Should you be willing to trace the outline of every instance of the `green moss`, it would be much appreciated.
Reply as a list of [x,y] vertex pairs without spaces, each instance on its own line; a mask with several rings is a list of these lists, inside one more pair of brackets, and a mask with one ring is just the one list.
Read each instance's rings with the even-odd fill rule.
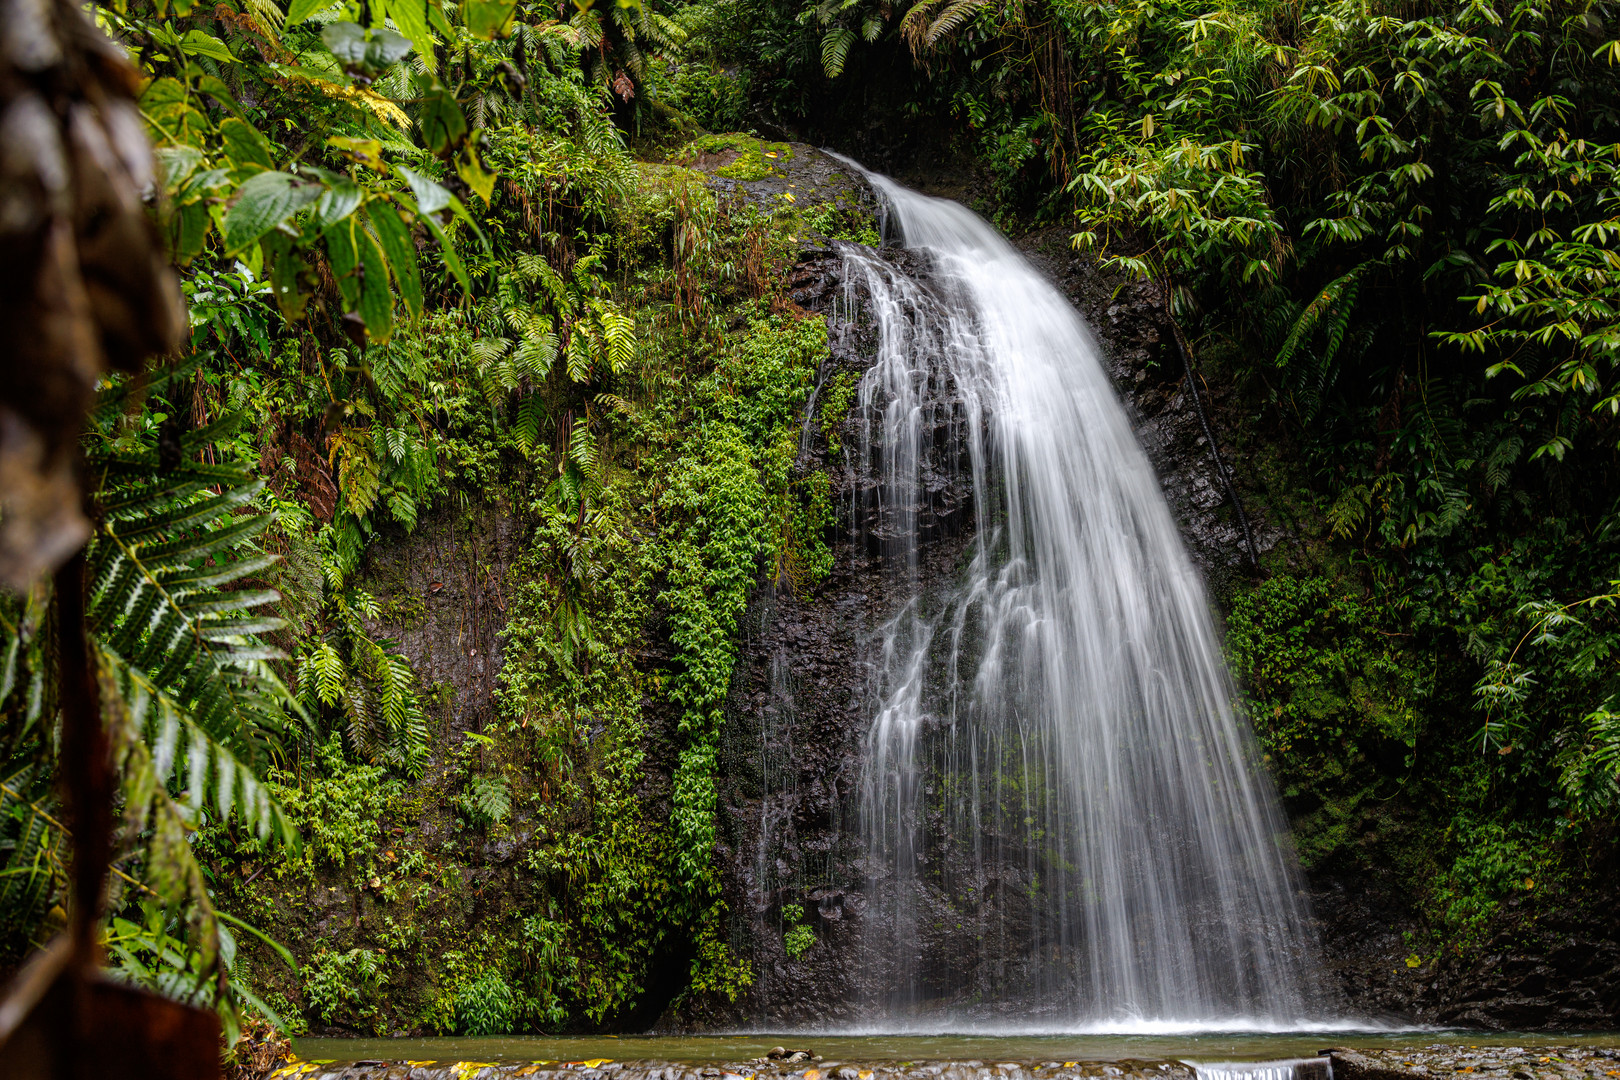
[[702,136],[670,156],[670,160],[683,164],[691,164],[708,155],[736,154],[734,159],[714,170],[715,175],[729,179],[745,181],[759,181],[769,177],[782,175],[778,166],[792,159],[793,151],[789,144],[781,142],[767,142],[751,135],[735,133]]

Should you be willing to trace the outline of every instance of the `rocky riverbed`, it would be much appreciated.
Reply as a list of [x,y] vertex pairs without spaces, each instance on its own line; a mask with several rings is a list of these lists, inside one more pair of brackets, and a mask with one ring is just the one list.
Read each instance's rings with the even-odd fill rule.
[[1177,1060],[1061,1061],[903,1061],[849,1062],[825,1060],[809,1051],[783,1051],[752,1059],[704,1064],[645,1060],[528,1061],[500,1062],[433,1060],[395,1061],[285,1061],[264,1074],[274,1080],[504,1080],[521,1077],[536,1080],[1201,1080],[1429,1080],[1440,1077],[1474,1080],[1611,1080],[1620,1079],[1620,1040],[1612,1046],[1472,1046],[1441,1044],[1395,1048],[1325,1050],[1316,1058],[1275,1062],[1195,1064]]
[[519,1077],[535,1080],[1194,1080],[1197,1071],[1185,1063],[1170,1061],[1066,1062],[988,1062],[978,1061],[865,1063],[825,1061],[814,1054],[796,1061],[789,1055],[777,1059],[765,1058],[705,1065],[651,1061],[610,1061],[503,1063],[428,1061],[392,1062],[291,1062],[268,1074],[275,1080],[504,1080]]

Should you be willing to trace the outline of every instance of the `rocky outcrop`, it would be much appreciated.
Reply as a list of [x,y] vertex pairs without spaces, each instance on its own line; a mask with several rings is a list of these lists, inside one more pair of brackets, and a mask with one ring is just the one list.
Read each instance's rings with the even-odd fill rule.
[[1493,1080],[1593,1080],[1615,1076],[1620,1070],[1620,1050],[1598,1047],[1447,1046],[1435,1045],[1424,1047],[1383,1048],[1363,1050],[1335,1049],[1330,1052],[1333,1080],[1424,1080],[1435,1077],[1484,1077]]
[[[839,1024],[869,1018],[899,958],[863,950],[860,925],[882,883],[865,859],[859,816],[864,741],[875,704],[867,666],[877,631],[912,597],[915,587],[890,561],[899,550],[873,513],[872,474],[850,453],[833,453],[817,416],[808,416],[798,467],[827,471],[841,516],[835,569],[829,579],[807,594],[766,588],[754,603],[736,670],[722,758],[722,809],[727,901],[733,922],[731,944],[755,966],[752,991],[732,1006],[705,1005],[665,1019],[672,1026]],[[1086,312],[1202,569],[1210,575],[1238,573],[1246,561],[1241,541],[1196,415],[1186,398],[1181,369],[1153,286],[1112,280],[1068,252],[1066,238],[1043,234],[1023,246]],[[1028,867],[1019,859],[948,868],[956,880],[973,880],[971,911],[955,897],[929,892],[929,910],[919,913],[917,954],[952,959],[922,977],[937,987],[940,1005],[960,1009],[975,995],[1017,978],[1016,964],[994,960],[995,946],[982,938],[988,924],[1011,941],[1030,917]],[[925,464],[916,515],[918,543],[914,553],[925,611],[959,576],[976,529],[971,484],[943,460]],[[838,251],[808,251],[795,271],[793,298],[809,311],[854,310]],[[869,366],[876,352],[870,326],[835,318],[831,354],[820,376],[823,387]],[[883,256],[916,280],[926,280],[927,266],[916,253],[884,248]],[[802,919],[815,943],[794,956],[786,936]],[[860,433],[846,420],[834,438],[847,449]],[[1260,542],[1272,546],[1283,534],[1265,525]],[[943,845],[924,859],[962,859]],[[938,415],[950,415],[949,400],[932,402]],[[933,442],[941,457],[952,447],[943,436]]]

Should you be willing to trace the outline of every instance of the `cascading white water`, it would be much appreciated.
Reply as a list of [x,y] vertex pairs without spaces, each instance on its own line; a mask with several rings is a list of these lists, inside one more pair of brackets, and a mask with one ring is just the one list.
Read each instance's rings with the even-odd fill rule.
[[[1207,601],[1155,476],[1102,369],[1097,346],[1081,317],[993,228],[965,208],[866,174],[887,204],[887,227],[930,262],[918,281],[869,249],[845,246],[845,282],[878,339],[877,360],[859,386],[856,414],[866,422],[857,463],[872,472],[871,542],[917,583],[910,603],[884,627],[872,656],[872,716],[860,795],[871,896],[866,950],[878,972],[883,1020],[889,1027],[970,1025],[977,1009],[1048,1029],[1169,1025],[1294,1026],[1320,1008],[1314,942],[1286,832],[1234,696]],[[940,595],[926,595],[917,565],[919,519],[945,470],[970,477],[977,528],[961,577]]]

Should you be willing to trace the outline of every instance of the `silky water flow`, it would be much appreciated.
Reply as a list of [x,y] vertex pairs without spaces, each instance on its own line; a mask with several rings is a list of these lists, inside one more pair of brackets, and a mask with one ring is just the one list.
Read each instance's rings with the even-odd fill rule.
[[[871,723],[864,755],[860,810],[870,905],[863,954],[877,970],[864,984],[883,987],[871,1023],[889,1030],[968,1030],[988,1022],[1040,1030],[1316,1027],[1331,1008],[1317,982],[1317,950],[1288,834],[1229,678],[1201,579],[1189,560],[1158,482],[1104,373],[1097,344],[1079,314],[987,223],[957,203],[924,196],[868,172],[885,205],[885,230],[917,254],[901,261],[853,244],[843,246],[846,292],[837,321],[875,335],[878,357],[857,388],[858,467],[871,470],[863,538],[916,586],[870,647]],[[976,531],[951,582],[928,590],[919,571],[919,528],[946,475],[970,478]]]

